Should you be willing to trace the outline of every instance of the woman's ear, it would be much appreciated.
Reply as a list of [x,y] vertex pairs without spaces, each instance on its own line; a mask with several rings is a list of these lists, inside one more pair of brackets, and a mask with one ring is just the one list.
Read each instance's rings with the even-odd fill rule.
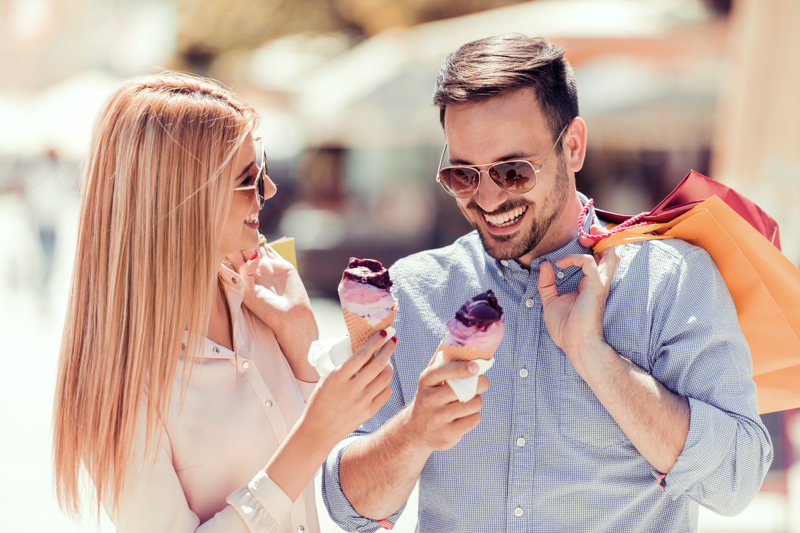
[[587,129],[586,124],[581,117],[575,117],[570,123],[561,140],[564,157],[568,170],[572,172],[578,172],[582,167],[585,158],[587,135]]

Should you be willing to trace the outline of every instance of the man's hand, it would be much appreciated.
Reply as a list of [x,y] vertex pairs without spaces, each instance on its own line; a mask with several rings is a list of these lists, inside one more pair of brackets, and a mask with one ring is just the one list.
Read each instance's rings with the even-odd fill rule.
[[584,274],[577,290],[559,296],[556,285],[553,267],[547,262],[541,262],[538,286],[542,302],[546,327],[554,343],[566,353],[579,375],[586,379],[583,356],[605,343],[602,324],[606,301],[614,274],[619,263],[619,256],[615,248],[611,247],[594,256],[586,255],[570,255],[556,262],[557,267],[580,266]]
[[431,450],[446,450],[458,443],[462,436],[478,425],[481,419],[479,414],[483,401],[480,394],[488,389],[489,383],[485,375],[479,376],[476,396],[466,403],[460,402],[451,388],[444,380],[471,376],[478,372],[478,365],[472,362],[453,362],[434,364],[433,358],[424,372],[420,375],[417,393],[410,407],[410,424],[413,429],[414,438],[419,440],[421,445]]
[[260,244],[255,258],[253,251],[244,251],[228,257],[243,279],[245,287],[243,302],[250,310],[272,329],[297,378],[305,381],[314,382],[319,378],[307,360],[308,349],[311,343],[319,338],[318,328],[306,290],[295,267],[283,258],[267,244]]

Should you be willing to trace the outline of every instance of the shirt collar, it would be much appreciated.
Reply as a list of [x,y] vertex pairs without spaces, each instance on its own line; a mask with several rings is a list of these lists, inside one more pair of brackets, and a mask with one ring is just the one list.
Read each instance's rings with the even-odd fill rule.
[[[227,297],[234,325],[234,335],[236,335],[237,330],[236,326],[237,320],[240,314],[244,291],[244,283],[242,277],[237,273],[223,264],[219,270],[219,276],[222,281]],[[234,359],[236,354],[224,346],[216,343],[205,337],[201,349],[203,359]],[[184,332],[183,340],[184,346],[187,341],[188,335]]]
[[[578,254],[592,254],[591,248],[587,248],[581,245],[578,241],[578,235],[576,235],[567,245],[546,255],[535,258],[531,263],[530,271],[538,271],[540,265],[542,261],[547,261],[554,266],[556,278],[556,284],[559,285],[573,274],[581,268],[572,266],[562,269],[555,267],[554,263],[569,255]],[[483,252],[488,265],[497,270],[509,269],[515,271],[520,270],[524,270],[516,260],[498,260],[490,256],[484,247]],[[583,222],[583,230],[588,234],[592,224],[595,220],[594,206],[590,206],[587,214]],[[577,192],[581,204],[585,206],[588,200],[584,194]]]

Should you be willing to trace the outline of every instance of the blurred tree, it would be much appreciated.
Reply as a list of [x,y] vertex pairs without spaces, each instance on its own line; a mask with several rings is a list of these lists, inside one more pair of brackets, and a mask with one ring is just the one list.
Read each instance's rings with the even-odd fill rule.
[[323,33],[334,31],[344,32],[352,36],[354,40],[360,40],[392,27],[402,27],[435,20],[459,16],[517,3],[522,0],[173,0],[179,11],[178,53],[184,66],[202,69],[218,54],[236,48],[253,48],[266,41],[286,35],[306,32]]

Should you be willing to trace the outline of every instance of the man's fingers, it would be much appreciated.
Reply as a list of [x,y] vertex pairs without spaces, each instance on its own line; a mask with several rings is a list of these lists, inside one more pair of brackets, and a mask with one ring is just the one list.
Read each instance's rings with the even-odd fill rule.
[[[588,248],[592,248],[598,241],[594,239],[586,238],[581,235],[578,237],[578,241],[581,246]],[[590,235],[600,235],[608,232],[604,227],[597,224],[593,224],[590,229]]]
[[488,378],[484,375],[480,375],[478,379],[478,383],[477,387],[476,394],[481,394],[487,390],[488,390],[489,386],[489,382]]
[[581,268],[585,276],[596,276],[597,272],[597,264],[594,258],[594,256],[585,254],[573,254],[565,257],[556,262],[556,266],[563,269],[572,266],[577,266]]
[[608,247],[599,254],[596,255],[597,263],[601,278],[604,284],[609,285],[620,262],[620,256],[616,247]]
[[448,362],[432,366],[423,371],[420,380],[420,386],[434,386],[448,379],[463,378],[477,374],[478,370],[478,365],[472,362],[459,361],[455,362]]
[[540,264],[540,271],[537,286],[543,305],[545,305],[552,299],[558,297],[558,292],[555,281],[555,275],[553,267],[548,261],[542,261]]

